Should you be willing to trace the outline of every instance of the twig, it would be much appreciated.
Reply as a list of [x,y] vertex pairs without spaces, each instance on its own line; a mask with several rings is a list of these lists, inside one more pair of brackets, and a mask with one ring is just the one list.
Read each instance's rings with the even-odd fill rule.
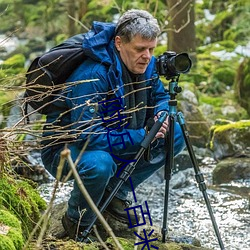
[[106,221],[96,206],[85,187],[76,169],[73,161],[71,157],[71,154],[69,149],[64,149],[61,153],[61,158],[66,158],[73,173],[74,178],[77,183],[80,190],[84,196],[90,207],[95,213],[109,235],[113,238],[115,244],[118,248],[119,250],[123,250],[123,248],[120,244],[113,232],[111,228]]
[[85,29],[87,30],[85,31],[89,31],[89,28],[87,27],[81,22],[72,16],[68,14],[68,17],[73,20],[77,23],[81,25],[79,26],[81,26]]

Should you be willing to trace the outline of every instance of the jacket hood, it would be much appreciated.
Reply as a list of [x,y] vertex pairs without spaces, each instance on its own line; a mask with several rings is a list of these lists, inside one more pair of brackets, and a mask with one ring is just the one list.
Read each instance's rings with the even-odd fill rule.
[[112,60],[111,58],[113,55],[114,42],[115,28],[115,24],[111,23],[107,23],[94,21],[91,30],[85,34],[85,35],[82,46],[85,51],[86,55],[95,60],[108,65],[112,64]]

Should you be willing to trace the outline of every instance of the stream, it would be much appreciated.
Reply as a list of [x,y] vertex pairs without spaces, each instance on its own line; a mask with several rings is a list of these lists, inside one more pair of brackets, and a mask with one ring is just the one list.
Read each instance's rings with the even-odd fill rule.
[[[206,190],[220,234],[226,250],[250,250],[250,202],[249,198],[250,188],[250,180],[244,180],[234,181],[228,184],[212,185],[212,171],[216,164],[212,158],[207,157],[202,160],[200,168],[203,174],[207,188]],[[216,250],[220,250],[219,245],[202,193],[197,186],[193,168],[189,168],[174,173],[170,181],[170,190],[169,195],[167,224],[169,231],[169,235],[173,234],[177,238],[184,238],[189,237],[198,239],[203,247],[207,247]],[[163,223],[165,188],[165,181],[162,174],[163,171],[158,171],[144,183],[139,186],[136,190],[137,205],[142,205],[147,201],[153,225],[161,228]],[[72,181],[62,186],[57,193],[55,203],[59,203],[68,199],[72,186]],[[54,182],[52,182],[40,185],[39,189],[42,196],[46,201],[50,200]],[[134,200],[131,194],[131,200]]]

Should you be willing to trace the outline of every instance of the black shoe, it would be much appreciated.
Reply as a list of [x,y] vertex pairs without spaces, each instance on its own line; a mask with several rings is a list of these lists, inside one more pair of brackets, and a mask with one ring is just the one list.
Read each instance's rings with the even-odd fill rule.
[[[122,200],[116,197],[115,196],[107,207],[105,211],[112,216],[112,217],[120,222],[130,225],[132,224],[133,225],[138,224],[140,220],[140,216],[139,216],[135,213],[133,209],[129,210],[128,209],[129,215],[128,214],[126,209],[130,207],[132,204],[132,202],[128,200]],[[107,199],[109,194],[106,192],[104,195],[103,200]]]
[[91,234],[90,234],[86,237],[83,236],[84,231],[88,228],[80,225],[68,217],[67,213],[66,212],[62,218],[62,224],[64,228],[65,232],[65,236],[68,236],[69,238],[74,240],[78,242],[82,242],[89,243],[97,241],[97,238]]

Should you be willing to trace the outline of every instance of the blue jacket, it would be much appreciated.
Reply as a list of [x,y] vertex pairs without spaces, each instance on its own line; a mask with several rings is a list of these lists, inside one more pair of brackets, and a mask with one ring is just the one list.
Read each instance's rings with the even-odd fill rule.
[[[56,132],[48,131],[43,134],[53,136],[63,133],[62,139],[68,137],[80,146],[78,147],[83,147],[84,143],[88,140],[87,150],[97,150],[111,151],[115,154],[128,154],[135,153],[139,148],[141,143],[145,136],[144,124],[141,124],[141,128],[137,129],[127,129],[124,127],[118,131],[112,130],[112,136],[108,136],[108,132],[102,119],[104,110],[104,106],[97,103],[104,100],[108,91],[116,89],[115,96],[121,100],[121,108],[124,108],[124,98],[120,98],[124,95],[121,64],[117,56],[114,52],[114,37],[115,25],[110,23],[94,22],[92,28],[85,36],[83,43],[83,47],[88,57],[72,74],[67,81],[68,86],[63,92],[64,101],[57,101],[53,110],[47,117],[47,123],[64,129],[60,132],[58,128]],[[169,96],[164,89],[162,82],[160,81],[155,69],[155,58],[153,57],[145,73],[147,82],[146,85],[150,87],[147,91],[148,100],[147,107],[154,107],[153,112],[154,115],[163,110],[168,111],[168,104]],[[121,143],[121,135],[123,135],[124,144]],[[67,112],[62,112],[66,105]]]

